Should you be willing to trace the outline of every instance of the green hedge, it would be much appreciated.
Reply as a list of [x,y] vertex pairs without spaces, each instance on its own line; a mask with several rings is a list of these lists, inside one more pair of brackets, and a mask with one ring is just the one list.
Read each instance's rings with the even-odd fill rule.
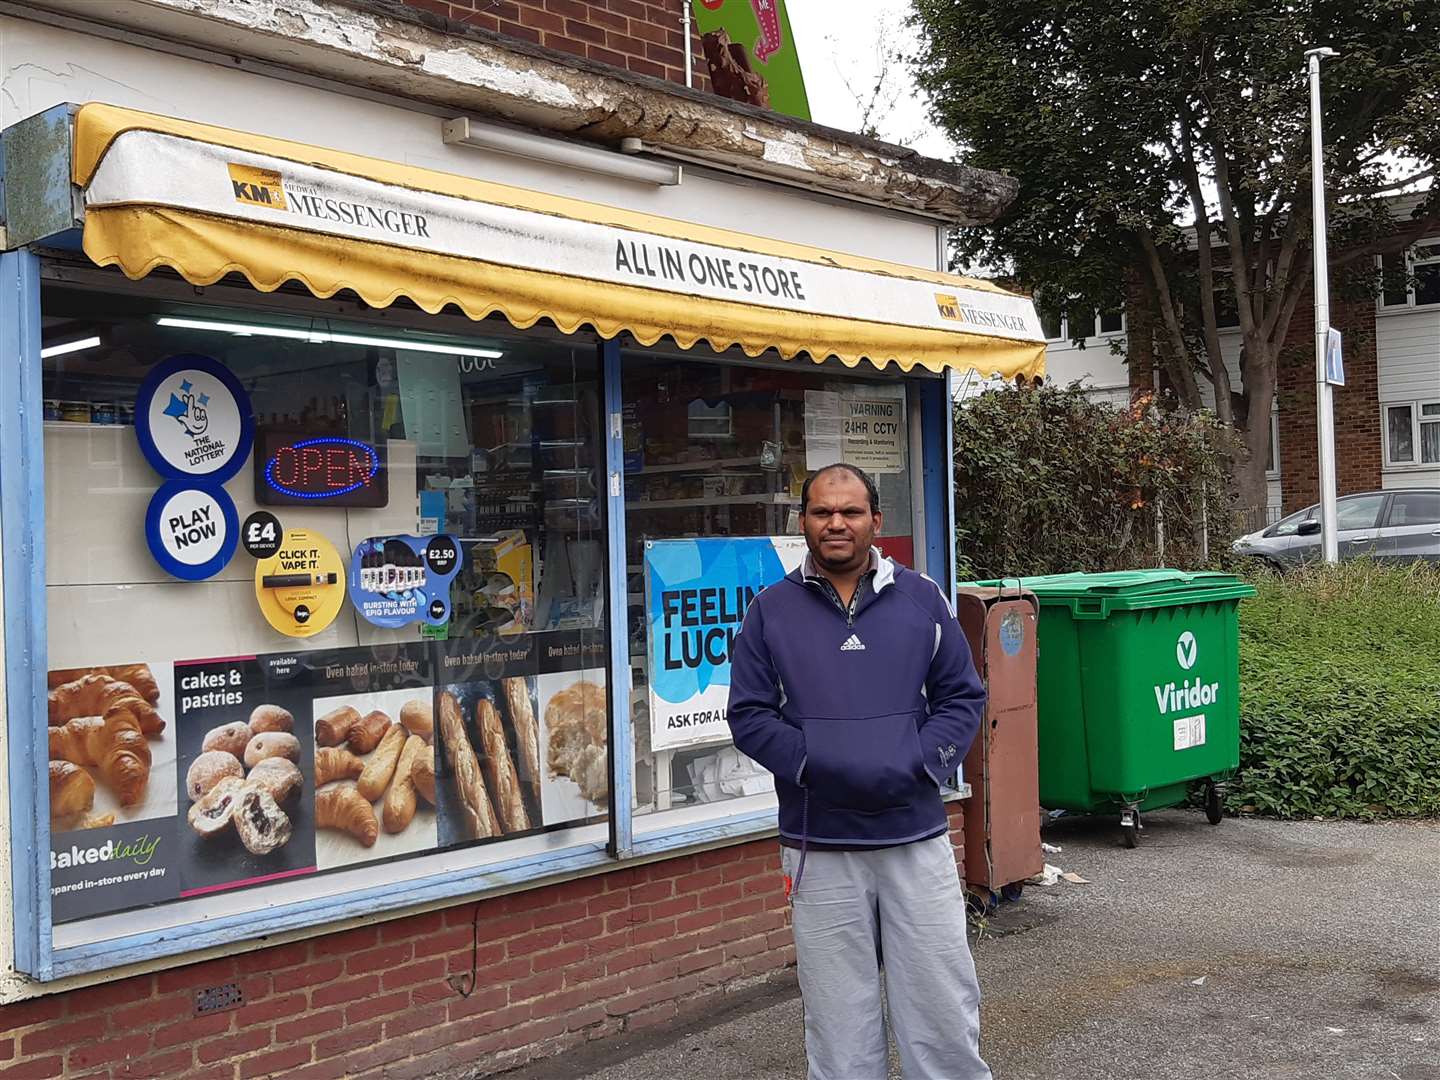
[[1364,561],[1329,568],[1319,567],[1283,577],[1265,575],[1255,581],[1260,595],[1241,607],[1241,772],[1226,804],[1230,810],[1290,818],[1315,816],[1371,819],[1395,816],[1440,815],[1440,570],[1426,566],[1390,567]]
[[[1198,567],[1204,563],[1202,530],[1209,529],[1211,554],[1223,552],[1236,532],[1228,519],[1231,437],[1212,415],[1189,415],[1141,405],[1122,408],[1093,400],[1077,383],[1067,387],[993,390],[964,400],[954,411],[954,458],[957,576],[962,579],[1036,575],[1080,570],[1100,571],[1149,566]],[[1163,557],[1159,550],[1159,533],[1165,536]]]

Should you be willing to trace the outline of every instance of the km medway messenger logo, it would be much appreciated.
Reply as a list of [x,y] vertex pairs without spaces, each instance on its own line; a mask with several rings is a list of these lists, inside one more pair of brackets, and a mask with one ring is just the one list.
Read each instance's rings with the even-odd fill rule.
[[1176,649],[1176,655],[1179,665],[1186,671],[1191,670],[1196,664],[1198,657],[1198,645],[1195,637],[1191,631],[1185,631],[1178,639]]
[[287,208],[286,197],[282,176],[278,171],[233,163],[227,164],[235,201],[247,204],[283,209]]

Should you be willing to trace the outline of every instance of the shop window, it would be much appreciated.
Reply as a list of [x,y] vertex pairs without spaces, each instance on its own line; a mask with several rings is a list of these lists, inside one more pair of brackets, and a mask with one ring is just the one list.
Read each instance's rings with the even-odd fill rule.
[[1424,465],[1440,465],[1440,402],[1415,402],[1388,405],[1384,406],[1386,431],[1385,454],[1387,466]]
[[[214,908],[251,911],[294,896],[355,888],[357,867],[396,882],[439,872],[461,852],[496,842],[527,853],[548,833],[598,822],[608,813],[607,632],[597,349],[530,336],[490,337],[476,324],[392,308],[382,324],[359,320],[360,309],[305,302],[322,316],[347,310],[350,320],[292,315],[273,307],[197,306],[56,286],[44,290],[44,437],[53,830],[56,943],[103,938],[207,917]],[[160,477],[138,435],[189,462],[223,458],[253,411],[253,450],[220,488]],[[198,580],[179,580],[157,560],[156,545],[183,570],[194,546],[223,553],[237,524],[245,545]],[[110,843],[137,854],[125,873],[66,855]],[[152,405],[136,396],[176,356],[179,370],[224,371],[219,381],[159,380]]]
[[725,718],[730,644],[754,593],[800,563],[806,550],[799,526],[799,494],[810,469],[847,460],[874,473],[885,517],[879,547],[907,566],[914,563],[909,411],[903,381],[863,379],[801,361],[770,365],[728,364],[636,352],[623,355],[623,380],[629,643],[634,690],[632,698],[637,816],[665,811],[704,816],[720,805],[772,795],[773,777],[733,748]]

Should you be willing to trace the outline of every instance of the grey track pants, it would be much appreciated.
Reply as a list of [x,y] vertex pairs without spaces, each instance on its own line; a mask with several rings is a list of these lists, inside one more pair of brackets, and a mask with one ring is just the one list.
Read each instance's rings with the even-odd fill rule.
[[[991,1072],[979,1055],[979,989],[967,940],[964,898],[949,837],[944,835],[929,840],[875,851],[839,852],[811,849],[792,903],[799,980],[804,1004],[809,1080],[886,1080],[887,1042],[882,1001],[882,981],[905,1080],[991,1080]],[[782,848],[784,871],[793,877],[800,852]]]

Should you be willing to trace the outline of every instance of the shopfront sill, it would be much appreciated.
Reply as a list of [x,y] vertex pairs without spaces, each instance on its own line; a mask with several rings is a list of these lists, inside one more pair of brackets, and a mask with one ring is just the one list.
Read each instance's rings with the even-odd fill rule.
[[744,813],[637,836],[631,855],[622,861],[612,858],[601,843],[584,844],[561,850],[417,880],[397,889],[393,883],[362,892],[315,899],[117,938],[57,949],[53,953],[50,981],[143,964],[153,967],[157,961],[194,962],[198,954],[225,955],[323,934],[393,916],[448,906],[459,900],[479,900],[601,873],[639,862],[649,862],[692,851],[725,846],[776,835],[774,804]]
[[773,795],[766,807],[726,817],[699,822],[682,828],[674,828],[648,833],[637,831],[633,848],[633,858],[641,858],[679,853],[686,850],[753,840],[779,835]]
[[292,934],[299,937],[332,932],[355,920],[363,922],[401,911],[416,912],[462,898],[478,901],[509,892],[556,883],[619,866],[601,843],[592,843],[500,863],[479,866],[462,873],[449,872],[406,883],[403,889],[390,884],[359,892],[314,899],[97,942],[56,949],[52,955],[51,980],[216,949],[223,953],[244,951],[248,946],[275,944]]

